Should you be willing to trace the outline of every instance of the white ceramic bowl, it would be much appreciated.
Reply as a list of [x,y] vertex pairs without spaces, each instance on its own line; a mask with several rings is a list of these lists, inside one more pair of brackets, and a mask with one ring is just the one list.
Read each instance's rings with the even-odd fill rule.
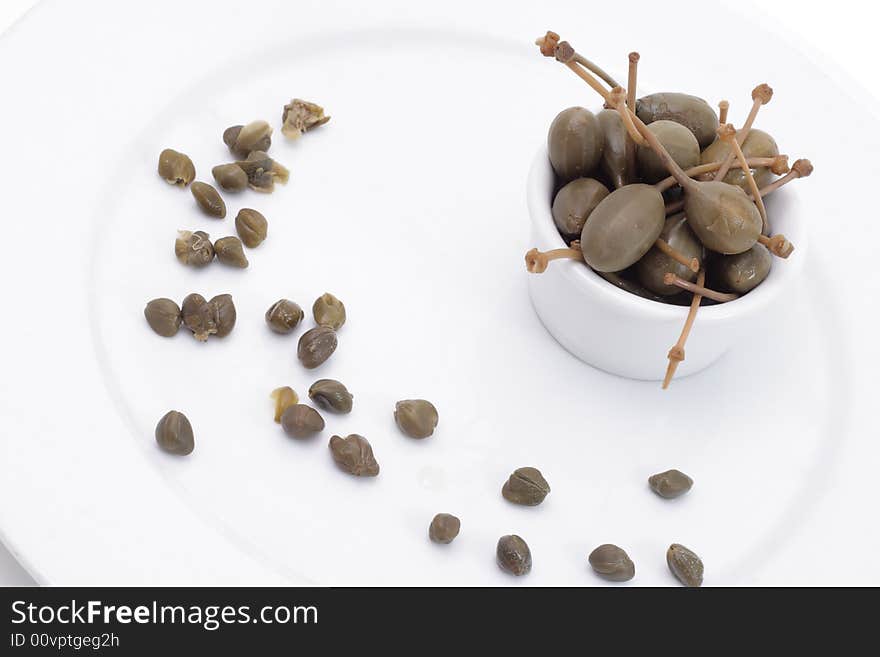
[[[562,346],[588,364],[617,375],[644,380],[661,380],[665,374],[667,353],[678,338],[688,311],[686,307],[663,304],[628,293],[607,282],[581,262],[558,260],[551,263],[543,274],[528,274],[530,295],[536,312],[547,329]],[[678,366],[677,377],[693,374],[712,364],[734,345],[743,334],[764,330],[780,319],[778,300],[792,285],[804,262],[807,240],[803,214],[797,204],[797,194],[783,189],[766,200],[774,232],[784,234],[795,246],[794,252],[785,262],[775,258],[769,277],[753,291],[731,302],[701,308],[685,348],[685,360]],[[543,250],[566,247],[552,220],[551,207],[554,190],[554,175],[544,146],[535,156],[527,182],[527,198],[532,227],[531,245]]]

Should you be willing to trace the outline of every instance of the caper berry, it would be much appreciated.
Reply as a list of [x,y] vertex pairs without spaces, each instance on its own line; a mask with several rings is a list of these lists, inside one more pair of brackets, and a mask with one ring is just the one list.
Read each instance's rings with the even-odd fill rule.
[[516,504],[528,506],[535,506],[541,504],[550,491],[550,486],[539,470],[532,467],[522,467],[514,471],[502,487],[502,494],[505,499]]
[[[779,149],[772,136],[761,130],[752,127],[745,140],[740,144],[745,158],[772,157],[779,155]],[[703,150],[701,157],[701,164],[724,161],[730,153],[730,143],[724,140],[718,139]],[[747,176],[743,169],[732,169],[723,177],[723,182],[736,185],[748,192],[750,191]],[[752,174],[758,187],[763,187],[772,181],[774,175],[768,167],[752,168]]]
[[331,379],[321,379],[312,384],[308,393],[309,397],[322,409],[336,413],[344,414],[351,412],[353,403],[353,396],[341,382]]
[[681,583],[688,587],[700,587],[703,581],[704,567],[702,561],[694,552],[680,544],[672,544],[667,551],[667,563],[670,570]]
[[346,322],[346,313],[344,304],[337,298],[333,295],[329,293],[325,293],[315,300],[312,309],[315,322],[320,326],[328,326],[337,331]]
[[355,476],[378,476],[380,469],[379,465],[375,459],[370,443],[362,436],[352,433],[345,438],[335,435],[330,438],[329,446],[333,459],[340,468],[346,472]]
[[[693,283],[698,275],[687,266],[677,261],[654,246],[637,262],[634,268],[639,283],[653,293],[663,296],[672,296],[680,293],[681,289],[673,285],[664,284],[664,275],[670,272],[683,279]],[[696,258],[702,263],[704,250],[701,243],[694,234],[682,212],[667,218],[660,238],[666,241],[668,245],[687,258]]]
[[566,182],[576,178],[589,176],[599,161],[604,147],[604,135],[594,114],[581,107],[571,107],[559,113],[551,124],[548,136],[548,155],[554,170],[561,180]]
[[530,550],[527,544],[522,538],[517,535],[507,535],[501,537],[498,542],[496,550],[496,556],[497,562],[501,569],[516,576],[521,576],[529,573],[532,567],[532,558]]
[[659,120],[670,120],[685,126],[693,133],[699,144],[700,148],[704,148],[714,141],[719,123],[715,110],[704,100],[698,97],[681,93],[662,92],[649,95],[637,100],[636,105],[636,114],[644,123],[649,124]]
[[187,417],[178,411],[172,410],[165,414],[158,423],[155,430],[155,438],[160,448],[169,453],[177,455],[188,455],[194,450],[194,437],[192,427]]
[[300,439],[307,438],[323,430],[325,425],[324,420],[316,410],[304,404],[295,404],[288,407],[283,413],[281,417],[281,425],[286,434],[294,438]]
[[248,182],[247,175],[239,166],[234,163],[229,163],[216,166],[212,169],[212,175],[220,187],[226,191],[233,192],[241,191],[247,188]]
[[202,211],[209,216],[220,218],[224,218],[226,214],[226,206],[221,196],[214,187],[206,183],[199,181],[195,181],[190,187],[192,194]]
[[319,326],[305,332],[301,337],[298,344],[297,355],[302,364],[308,369],[316,368],[325,362],[336,350],[338,343],[336,333],[331,327]]
[[255,150],[250,153],[245,160],[235,162],[248,175],[248,183],[251,189],[262,192],[272,192],[276,181],[286,185],[289,179],[289,171],[282,165],[275,161],[263,151]]
[[289,408],[299,403],[299,399],[297,394],[293,389],[287,386],[274,389],[270,396],[275,402],[274,422],[280,423],[284,412]]
[[578,239],[591,212],[609,194],[609,190],[601,183],[591,178],[578,178],[566,184],[557,192],[552,205],[552,215],[555,223],[562,236],[567,239]]
[[768,275],[772,265],[772,257],[768,249],[762,243],[757,243],[748,250],[742,253],[733,255],[720,255],[715,258],[712,268],[713,276],[719,286],[730,291],[743,294],[752,290],[765,280]]
[[233,154],[241,158],[246,158],[252,151],[268,151],[271,145],[272,128],[266,121],[258,120],[245,125],[237,125],[227,128],[223,134],[223,140]]
[[690,490],[693,485],[693,481],[690,477],[676,469],[673,469],[650,476],[648,480],[650,489],[661,497],[668,499],[677,498]]
[[215,251],[208,234],[202,231],[178,231],[178,235],[175,241],[175,254],[179,262],[185,265],[196,267],[204,267],[212,261],[215,255]]
[[604,145],[600,164],[600,168],[615,189],[638,181],[637,168],[636,145],[629,136],[618,111],[613,109],[605,109],[598,113],[597,118],[604,136]]
[[207,341],[208,337],[217,333],[217,314],[215,308],[205,300],[203,296],[197,293],[192,293],[183,300],[182,307],[182,317],[183,323],[193,334],[196,339],[202,342]]
[[304,317],[304,313],[300,306],[294,302],[287,299],[280,299],[269,308],[265,314],[265,320],[271,330],[280,334],[287,334],[294,330],[294,329]]
[[241,240],[237,237],[233,236],[229,236],[218,239],[214,244],[214,248],[218,261],[226,265],[239,268],[247,268],[249,263],[244,253]]
[[633,562],[622,548],[612,544],[602,544],[590,553],[588,561],[595,572],[607,580],[619,582],[631,580],[635,574],[635,568]]
[[294,99],[284,106],[282,116],[282,133],[287,137],[295,139],[312,128],[320,126],[329,121],[330,117],[324,115],[324,109],[317,104],[299,99]]
[[445,513],[438,513],[433,519],[429,527],[429,537],[432,542],[443,544],[449,544],[456,538],[460,531],[460,519],[453,515]]
[[177,333],[181,324],[181,311],[177,303],[172,300],[165,298],[157,298],[148,302],[145,308],[144,313],[146,320],[154,332],[163,337],[172,337]]
[[264,241],[267,235],[268,222],[260,212],[249,208],[243,208],[237,215],[235,219],[235,224],[236,230],[243,243],[249,248],[255,248]]
[[739,187],[718,181],[698,182],[686,192],[684,210],[691,228],[706,248],[724,254],[734,254],[741,253],[751,248],[760,236],[763,222],[754,202]]
[[[700,163],[700,147],[696,138],[688,128],[678,123],[668,120],[659,120],[648,125],[647,129],[651,131],[676,163],[683,169],[688,169]],[[669,175],[667,167],[653,149],[647,145],[640,145],[637,150],[638,167],[644,182],[655,184]]]
[[233,329],[236,323],[237,313],[232,298],[230,294],[221,294],[212,298],[209,303],[215,315],[216,329],[215,336],[221,338],[227,336]]
[[191,159],[186,155],[171,149],[164,149],[160,154],[158,164],[158,173],[166,182],[182,187],[189,185],[195,179],[195,169]]
[[422,439],[431,436],[439,421],[439,416],[436,408],[430,401],[419,399],[397,401],[394,413],[395,422],[402,432],[411,438]]

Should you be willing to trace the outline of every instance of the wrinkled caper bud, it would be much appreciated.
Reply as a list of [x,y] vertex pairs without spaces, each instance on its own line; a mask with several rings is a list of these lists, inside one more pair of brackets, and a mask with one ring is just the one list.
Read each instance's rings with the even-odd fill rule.
[[395,422],[402,432],[411,438],[422,439],[431,436],[439,421],[438,411],[432,403],[426,400],[416,399],[398,401],[395,406],[394,415]]
[[178,235],[175,241],[175,254],[177,258],[182,264],[195,267],[203,267],[210,263],[213,259],[215,254],[213,245],[208,234],[202,231],[178,231]]
[[539,505],[545,498],[550,491],[550,486],[538,469],[531,467],[522,467],[514,471],[502,487],[502,494],[505,499],[516,504],[531,506]]
[[226,129],[223,134],[223,140],[233,154],[241,158],[246,158],[252,151],[268,151],[271,145],[272,128],[266,121],[258,120],[243,126],[239,125],[232,126]]
[[338,330],[345,323],[346,317],[346,313],[344,305],[340,300],[330,293],[325,293],[315,301],[312,308],[313,314],[315,321],[318,325],[325,326]]
[[289,408],[299,403],[299,399],[297,394],[290,386],[284,386],[274,389],[269,397],[275,401],[274,421],[280,424],[283,413]]
[[[701,155],[699,143],[694,135],[687,127],[670,120],[659,120],[649,124],[646,128],[653,133],[679,167],[685,170],[699,164]],[[646,145],[640,145],[637,149],[638,167],[644,182],[655,184],[669,175],[667,167],[653,149]]]
[[185,187],[195,179],[195,169],[191,159],[186,155],[171,149],[164,149],[160,154],[158,164],[158,174],[167,182],[181,187]]
[[226,206],[221,196],[214,187],[206,183],[199,181],[195,181],[190,188],[193,196],[197,203],[204,213],[210,216],[218,218],[224,218],[226,214]]
[[532,558],[530,550],[525,541],[517,535],[505,535],[500,538],[497,545],[496,554],[497,562],[501,569],[516,576],[521,576],[530,572],[532,565]]
[[681,583],[688,587],[700,587],[703,581],[704,567],[700,558],[691,550],[679,544],[672,544],[667,551],[667,563],[670,570]]
[[438,513],[433,519],[429,527],[429,536],[430,540],[436,543],[449,544],[456,538],[460,531],[460,519],[453,515],[445,513]]
[[297,354],[300,361],[307,369],[314,369],[324,363],[336,350],[338,343],[335,331],[331,327],[319,326],[305,332],[301,337],[298,343]]
[[316,410],[304,404],[295,404],[286,408],[281,417],[281,425],[286,434],[294,438],[301,439],[309,437],[323,430],[325,425],[324,420]]
[[677,498],[690,490],[693,484],[693,480],[685,474],[675,469],[667,471],[650,476],[648,480],[650,489],[663,498],[670,499]]
[[183,300],[182,307],[182,317],[183,323],[193,334],[196,339],[202,342],[206,341],[209,336],[218,333],[216,310],[207,302],[203,296],[197,293],[192,293]]
[[341,382],[330,379],[322,379],[315,382],[310,388],[308,394],[311,399],[322,409],[336,413],[348,413],[352,410],[353,400],[353,396]]
[[612,544],[603,544],[591,552],[588,559],[591,566],[596,573],[607,580],[619,582],[631,580],[634,576],[635,572],[634,564],[625,551],[621,548]]
[[233,330],[237,317],[237,313],[232,298],[230,294],[221,294],[212,298],[209,303],[215,315],[216,329],[215,336],[221,338],[226,336]]
[[172,337],[178,332],[181,322],[181,311],[177,303],[172,300],[165,298],[157,298],[148,302],[145,308],[144,313],[146,320],[154,332],[163,337]]
[[300,306],[294,302],[287,299],[280,299],[268,309],[265,315],[265,320],[272,331],[281,334],[286,334],[291,332],[299,323],[304,318],[304,313]]
[[337,465],[346,472],[355,476],[378,476],[380,468],[375,458],[370,443],[363,436],[352,434],[343,439],[337,435],[332,436],[329,442],[329,446],[333,458]]
[[234,163],[229,163],[216,166],[212,169],[213,177],[221,188],[230,192],[236,192],[241,191],[247,188],[248,182],[247,175],[239,166]]
[[579,239],[585,223],[593,209],[609,194],[609,190],[601,183],[591,178],[578,178],[568,183],[557,192],[552,205],[552,214],[555,224],[565,239]]
[[286,137],[296,139],[305,132],[315,127],[322,125],[330,120],[329,116],[324,116],[324,109],[317,104],[299,99],[294,99],[284,106],[282,117],[282,132]]
[[236,230],[243,243],[249,248],[255,248],[264,241],[267,235],[268,222],[262,214],[254,209],[244,208],[240,210],[235,219],[235,224]]
[[262,192],[272,192],[276,181],[286,185],[289,179],[289,171],[282,165],[275,161],[264,152],[258,150],[250,153],[245,160],[235,162],[248,175],[248,183],[251,189]]
[[217,259],[223,264],[239,268],[247,268],[249,263],[244,253],[241,240],[237,237],[232,236],[229,236],[218,239],[214,244],[214,248]]
[[165,414],[158,423],[155,430],[155,437],[160,448],[169,453],[177,455],[188,455],[194,450],[194,438],[192,426],[186,416],[177,411],[173,410]]

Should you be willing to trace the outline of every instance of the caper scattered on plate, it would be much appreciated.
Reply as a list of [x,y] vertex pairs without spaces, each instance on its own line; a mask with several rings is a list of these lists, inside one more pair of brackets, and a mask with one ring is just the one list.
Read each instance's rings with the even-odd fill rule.
[[320,414],[314,409],[309,406],[302,404],[293,404],[284,411],[281,417],[281,425],[285,433],[293,438],[302,439],[310,437],[323,430],[325,425],[324,421]]
[[322,409],[335,413],[342,414],[346,414],[351,412],[353,403],[353,396],[341,382],[331,379],[321,379],[312,384],[308,392],[309,397]]
[[429,527],[429,537],[432,542],[443,544],[449,544],[459,535],[461,523],[459,518],[451,514],[445,513],[440,513],[435,515]]
[[274,416],[274,421],[279,424],[284,413],[289,408],[299,403],[299,399],[297,394],[290,386],[283,386],[273,390],[270,396],[274,401],[275,405]]
[[172,149],[164,149],[160,154],[158,164],[158,173],[168,183],[181,187],[185,187],[191,183],[195,177],[195,169],[192,160],[186,155]]
[[437,409],[431,402],[421,399],[400,400],[395,404],[394,416],[395,422],[402,432],[411,438],[423,439],[432,435],[439,421],[439,415]]
[[157,334],[164,337],[171,337],[176,335],[182,322],[181,315],[181,310],[177,303],[170,299],[164,298],[157,298],[148,302],[144,310],[145,317],[149,325],[153,330]]
[[268,222],[264,216],[258,211],[248,208],[244,208],[240,210],[235,219],[235,224],[236,230],[243,243],[249,248],[255,248],[261,244],[267,237]]
[[220,195],[214,187],[207,183],[196,181],[190,186],[191,192],[198,205],[206,215],[217,218],[224,218],[226,214],[226,208],[225,203]]
[[194,436],[191,424],[187,417],[179,411],[171,410],[160,419],[155,430],[155,438],[160,448],[169,453],[177,455],[187,455],[193,452],[194,446]]
[[298,344],[297,355],[302,364],[308,369],[316,368],[325,362],[336,350],[338,343],[336,333],[332,328],[325,326],[319,326],[305,332],[301,337]]
[[197,267],[203,267],[209,264],[214,258],[215,254],[214,247],[208,234],[202,231],[192,231],[182,230],[178,232],[174,247],[175,255],[180,263],[188,266]]
[[514,471],[502,487],[502,496],[507,500],[513,503],[526,506],[535,506],[542,503],[550,491],[550,486],[539,470],[532,467],[522,467]]
[[273,131],[267,121],[257,120],[245,125],[237,125],[227,128],[223,134],[223,140],[233,154],[237,157],[244,159],[253,151],[268,151],[271,145],[271,135]]
[[215,166],[212,170],[212,175],[219,186],[226,191],[233,192],[237,192],[245,190],[248,185],[248,180],[247,175],[236,163],[228,163]]
[[635,572],[634,563],[623,549],[613,544],[604,544],[599,546],[590,553],[588,560],[593,570],[602,577],[610,581],[622,582],[633,579]]
[[687,475],[675,469],[666,471],[650,476],[648,480],[650,489],[661,497],[668,499],[674,499],[688,492],[693,487],[693,480]]
[[324,115],[324,108],[314,103],[299,99],[294,99],[284,106],[282,114],[282,132],[287,138],[297,139],[304,133],[329,121],[330,117]]
[[351,434],[344,438],[337,435],[332,436],[329,443],[331,454],[337,465],[346,472],[355,476],[373,477],[379,474],[380,468],[375,458],[370,444],[365,437],[355,434]]
[[286,334],[291,333],[304,317],[304,312],[299,305],[292,301],[287,299],[280,299],[271,306],[265,313],[265,320],[270,329],[275,332],[281,334]]
[[227,236],[217,240],[214,244],[214,250],[218,261],[226,265],[238,268],[247,268],[249,263],[247,258],[244,253],[242,243],[238,237],[232,236]]
[[531,571],[532,565],[532,556],[529,547],[523,538],[517,535],[505,535],[500,538],[497,544],[496,551],[496,557],[499,567],[506,572],[518,576],[526,575]]
[[268,156],[264,151],[255,150],[250,153],[246,159],[235,162],[247,174],[249,187],[256,191],[269,193],[273,191],[275,182],[286,184],[289,179],[289,170]]
[[315,321],[319,326],[327,326],[337,331],[339,330],[346,320],[346,312],[344,304],[337,298],[333,295],[329,293],[325,293],[313,302],[312,310]]
[[700,587],[703,581],[704,569],[702,561],[694,552],[682,545],[678,544],[672,544],[667,551],[667,563],[670,570],[681,583],[688,587]]

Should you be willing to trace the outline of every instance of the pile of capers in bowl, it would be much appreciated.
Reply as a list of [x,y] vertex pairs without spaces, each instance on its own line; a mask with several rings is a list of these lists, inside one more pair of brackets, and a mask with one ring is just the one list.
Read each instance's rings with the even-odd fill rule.
[[790,166],[771,135],[752,127],[761,107],[770,102],[774,91],[765,83],[754,88],[747,117],[737,130],[728,120],[729,102],[720,100],[718,113],[705,99],[679,92],[657,93],[635,98],[639,54],[630,52],[627,89],[551,31],[535,41],[544,56],[553,57],[581,78],[604,100],[604,108],[596,114],[581,106],[561,110],[550,126],[547,143],[549,159],[557,182],[551,209],[553,221],[567,247],[547,251],[529,250],[525,258],[528,272],[541,274],[554,259],[570,259],[584,264],[612,285],[654,302],[691,306],[681,338],[669,352],[669,364],[663,386],[667,387],[684,355],[684,344],[701,303],[728,303],[758,287],[767,278],[775,258],[787,259],[796,247],[782,235],[774,233],[762,198],[795,179],[811,175],[810,160],[799,159]]

